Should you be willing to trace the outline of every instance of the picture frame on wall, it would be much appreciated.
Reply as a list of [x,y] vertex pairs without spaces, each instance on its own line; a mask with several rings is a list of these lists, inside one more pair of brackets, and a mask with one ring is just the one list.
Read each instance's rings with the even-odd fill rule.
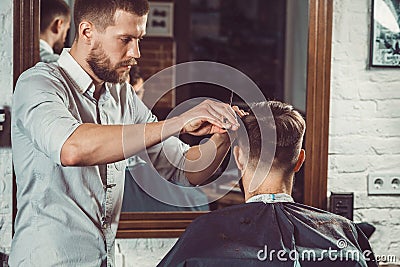
[[153,37],[173,37],[173,24],[174,6],[172,2],[158,2],[150,1],[149,4],[150,9],[149,11],[146,32],[146,36]]
[[373,0],[372,3],[371,29],[370,60],[370,65],[374,67],[400,67],[400,0]]

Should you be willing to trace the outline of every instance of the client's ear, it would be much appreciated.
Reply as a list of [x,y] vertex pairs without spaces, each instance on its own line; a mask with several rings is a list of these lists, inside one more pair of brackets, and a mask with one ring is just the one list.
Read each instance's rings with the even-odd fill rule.
[[55,18],[52,22],[50,26],[50,29],[52,33],[57,34],[60,32],[61,28],[61,26],[63,22],[60,17],[56,17],[58,18]]
[[299,156],[294,169],[294,172],[298,172],[302,166],[304,162],[306,156],[305,155],[305,150],[303,149],[301,149],[299,155]]
[[236,145],[233,149],[233,153],[234,155],[235,161],[239,170],[243,171],[245,166],[243,153],[240,147]]

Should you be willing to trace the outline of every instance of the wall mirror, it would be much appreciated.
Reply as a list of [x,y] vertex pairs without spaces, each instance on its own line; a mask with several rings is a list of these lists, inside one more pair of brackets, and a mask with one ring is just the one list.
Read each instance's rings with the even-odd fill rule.
[[[176,35],[173,39],[176,44],[176,63],[192,60],[213,60],[223,54],[215,49],[222,46],[230,49],[222,63],[230,64],[243,69],[245,73],[258,82],[267,97],[292,102],[302,98],[294,95],[290,98],[286,88],[290,88],[295,80],[289,78],[297,75],[290,66],[296,66],[297,53],[301,47],[292,46],[288,48],[288,43],[296,44],[296,30],[287,26],[298,23],[296,16],[286,13],[299,11],[295,7],[297,0],[275,1],[279,8],[275,13],[261,14],[259,10],[267,12],[268,8],[259,4],[273,1],[249,1],[257,4],[248,4],[236,5],[237,11],[249,8],[248,13],[242,11],[244,27],[241,23],[234,25],[234,32],[229,32],[229,18],[234,15],[234,8],[230,14],[221,13],[220,9],[225,2],[241,2],[232,0],[210,1],[174,1],[174,31]],[[326,209],[327,199],[327,169],[328,147],[329,102],[331,47],[332,13],[332,0],[303,0],[306,4],[305,34],[304,69],[304,109],[307,125],[305,148],[307,152],[301,191],[301,202],[320,208]],[[180,211],[122,212],[117,238],[154,237],[178,237],[193,219],[208,211]],[[21,72],[34,65],[38,60],[39,12],[40,0],[14,0],[14,84]],[[263,52],[271,57],[265,57],[265,62],[257,62],[251,58],[252,66],[242,64],[247,60],[236,53],[242,48],[233,46],[244,41],[240,39],[228,39],[233,36],[241,37],[247,42],[256,42],[254,45],[247,43],[248,50],[269,49]],[[201,23],[213,19],[220,18],[221,27],[213,38],[205,38],[202,28],[211,28]],[[188,88],[176,92],[176,102],[180,103],[186,99],[199,96],[194,89]],[[269,78],[263,80],[257,72],[261,65],[266,66],[269,60],[278,67],[268,72]],[[255,40],[246,37],[249,26],[253,31],[252,36],[259,39]],[[213,97],[226,101],[227,97],[223,92]],[[256,22],[249,19],[257,12],[260,21]],[[233,41],[232,46],[227,47],[224,43],[215,42]],[[268,36],[260,35],[263,31],[272,30]],[[206,51],[211,58],[205,58],[201,51]],[[287,34],[277,34],[276,29],[280,29]],[[14,210],[15,208],[15,182],[14,184]],[[214,33],[209,32],[205,34],[211,37]],[[268,19],[273,24],[267,27]],[[259,27],[255,27],[253,23],[260,23]],[[197,31],[193,32],[193,28],[197,25]],[[210,94],[216,90],[209,88]],[[176,25],[187,25],[180,28]],[[275,36],[272,32],[275,27]]]

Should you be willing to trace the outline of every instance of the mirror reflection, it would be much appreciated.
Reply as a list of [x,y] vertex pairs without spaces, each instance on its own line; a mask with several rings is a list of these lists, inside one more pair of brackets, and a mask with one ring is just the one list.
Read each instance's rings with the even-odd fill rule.
[[[146,81],[157,72],[176,63],[191,61],[208,61],[221,63],[233,67],[248,76],[258,87],[266,100],[274,99],[290,103],[305,116],[306,70],[306,57],[308,17],[308,1],[254,0],[244,2],[239,0],[191,0],[175,2],[173,21],[174,31],[172,38],[152,36],[147,37],[141,42],[142,56],[138,61],[138,65],[130,71],[130,82],[138,96],[149,106],[155,90],[154,86],[146,85]],[[200,211],[213,210],[235,204],[243,203],[244,199],[238,183],[240,174],[233,160],[232,152],[230,150],[225,159],[212,177],[201,185],[213,184],[216,180],[223,181],[207,187],[191,188],[189,196],[184,187],[180,189],[187,198],[187,203],[182,207],[165,203],[154,197],[146,188],[152,186],[161,180],[165,180],[149,163],[137,156],[128,159],[128,165],[126,172],[124,200],[122,208],[122,212],[149,211]],[[40,44],[42,61],[56,60],[63,47],[71,47],[74,37],[74,26],[70,19],[73,0],[65,0],[66,6],[51,0],[41,0],[42,14],[50,14],[49,10],[54,10],[57,15],[41,17],[41,27]],[[193,83],[178,87],[164,95],[151,110],[161,119],[165,119],[173,109],[191,99],[191,105],[197,102],[192,99],[214,99],[236,105],[243,109],[248,107],[243,95],[232,94],[231,90],[216,85],[203,83]],[[297,173],[293,192],[293,196],[296,202],[303,203],[303,170]],[[197,145],[210,137],[196,137],[189,135],[180,135],[180,139],[190,145]],[[164,194],[175,196],[176,192],[171,192],[161,184]],[[173,85],[173,81],[181,77],[172,77],[169,82]],[[155,8],[156,15],[161,15],[161,11]]]
[[[153,65],[157,59],[165,63],[195,61],[208,61],[222,63],[237,69],[249,77],[258,87],[266,99],[273,99],[292,103],[305,117],[306,59],[308,15],[308,1],[253,0],[244,2],[239,0],[226,0],[210,1],[193,0],[186,2],[185,16],[178,12],[182,10],[176,7],[175,19],[184,16],[186,21],[175,21],[175,38],[171,40],[157,37],[147,37],[141,42],[142,56],[139,60],[140,78],[146,81],[159,69]],[[135,158],[130,160],[126,173],[124,200],[122,210],[127,212],[144,211],[196,211],[213,210],[245,202],[238,183],[240,175],[230,150],[225,159],[214,175],[201,185],[211,185],[215,180],[224,181],[208,187],[197,187],[188,198],[188,206],[182,207],[167,204],[156,199],[146,188],[147,184],[155,185],[162,177],[148,164]],[[167,93],[155,106],[152,111],[162,120],[177,106],[184,105],[189,98],[193,106],[193,99],[211,98],[224,102],[229,102],[242,108],[247,109],[243,96],[234,95],[231,101],[231,91],[220,86],[203,83],[194,83],[178,87],[174,90],[175,98],[172,102]],[[296,175],[293,197],[299,203],[303,203],[303,170],[301,169]],[[180,138],[190,145],[196,145],[205,141],[204,137],[197,137],[181,134]],[[145,84],[142,88],[144,102],[149,103],[152,97],[154,86]],[[177,194],[160,185],[168,195]],[[173,49],[176,46],[176,56],[169,50]],[[160,54],[167,57],[160,59]],[[185,187],[181,193],[185,195]],[[203,205],[204,200],[209,204]],[[178,75],[175,79],[181,79]]]

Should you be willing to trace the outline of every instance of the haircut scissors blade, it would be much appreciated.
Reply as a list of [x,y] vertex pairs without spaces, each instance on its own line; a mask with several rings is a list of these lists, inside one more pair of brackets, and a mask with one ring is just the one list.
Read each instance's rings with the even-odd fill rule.
[[230,99],[229,104],[231,106],[232,106],[233,98],[234,94],[233,96],[233,91],[231,91]]

